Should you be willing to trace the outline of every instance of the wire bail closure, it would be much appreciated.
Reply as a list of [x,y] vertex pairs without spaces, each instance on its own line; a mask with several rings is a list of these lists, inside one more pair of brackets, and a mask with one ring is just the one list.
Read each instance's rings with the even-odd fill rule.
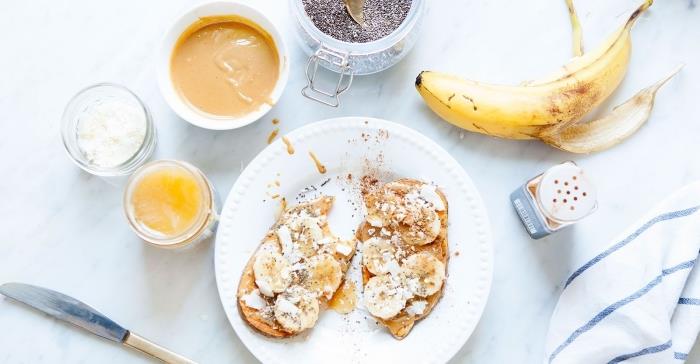
[[[302,95],[310,99],[332,107],[338,107],[340,104],[339,95],[348,90],[352,84],[353,78],[353,74],[352,69],[348,62],[349,54],[329,49],[322,45],[309,59],[305,71],[307,79],[307,84],[301,91]],[[339,78],[334,91],[324,91],[315,84],[317,74],[320,62],[325,65],[330,69],[337,69],[339,74]],[[343,84],[345,79],[347,79],[347,84]]]

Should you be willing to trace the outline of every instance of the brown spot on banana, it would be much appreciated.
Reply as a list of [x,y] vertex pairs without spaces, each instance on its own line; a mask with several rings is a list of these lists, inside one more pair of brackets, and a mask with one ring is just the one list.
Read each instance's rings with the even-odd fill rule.
[[480,126],[475,123],[471,122],[473,123],[471,123],[474,128],[482,131],[486,134],[490,134],[486,129]]
[[601,103],[605,99],[600,97],[602,90],[595,83],[577,83],[570,87],[550,96],[548,103],[547,111],[551,114],[555,122],[550,125],[556,128],[569,126],[575,124],[589,112],[594,107]]
[[473,106],[473,110],[476,111],[478,110],[476,105],[473,99],[474,98],[469,97],[465,95],[461,95],[464,99],[468,100]]
[[416,88],[420,90],[421,89],[423,90],[429,94],[436,100],[449,109],[451,109],[451,106],[447,103],[446,103],[441,99],[435,95],[431,90],[421,84],[419,80],[419,79],[422,73],[427,71],[422,71],[419,75],[416,81]]

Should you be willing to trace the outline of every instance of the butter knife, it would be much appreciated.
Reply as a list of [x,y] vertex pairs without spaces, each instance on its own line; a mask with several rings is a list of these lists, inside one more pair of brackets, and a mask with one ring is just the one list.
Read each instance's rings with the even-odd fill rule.
[[0,293],[12,299],[30,306],[53,317],[82,328],[96,335],[135,349],[167,363],[181,364],[197,364],[184,357],[174,353],[147,340],[122,327],[91,307],[69,296],[45,288],[19,283],[7,283],[0,286]]

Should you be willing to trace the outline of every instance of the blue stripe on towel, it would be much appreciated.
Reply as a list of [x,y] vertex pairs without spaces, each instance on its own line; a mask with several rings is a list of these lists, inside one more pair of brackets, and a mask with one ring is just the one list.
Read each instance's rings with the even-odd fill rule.
[[674,273],[680,270],[692,268],[695,263],[695,260],[691,260],[680,264],[668,269],[664,269],[661,274],[654,279],[645,286],[631,295],[621,300],[616,302],[609,306],[592,318],[589,322],[577,329],[550,355],[549,362],[551,363],[561,351],[574,341],[578,337],[582,334],[588,331],[609,315],[619,308],[624,306],[634,301],[647,293],[653,288],[662,282],[663,277]]
[[675,352],[674,354],[674,358],[680,360],[687,360],[688,356],[688,354],[686,353]]
[[592,266],[619,249],[631,242],[655,224],[659,222],[687,216],[691,215],[700,209],[700,205],[687,209],[666,213],[659,215],[645,223],[638,229],[635,232],[597,256],[585,264],[573,273],[566,281],[564,288],[568,287],[573,280]]
[[660,352],[669,349],[672,345],[672,341],[669,341],[663,344],[643,349],[634,353],[627,354],[619,356],[608,362],[608,364],[613,364],[628,360],[629,359],[641,356]]
[[700,299],[692,298],[679,298],[678,303],[678,304],[687,305],[700,305]]

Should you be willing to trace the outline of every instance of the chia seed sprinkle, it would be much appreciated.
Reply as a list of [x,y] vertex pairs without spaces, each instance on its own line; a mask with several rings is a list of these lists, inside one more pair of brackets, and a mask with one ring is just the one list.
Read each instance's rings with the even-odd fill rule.
[[356,23],[350,16],[345,7],[343,0],[301,0],[304,6],[305,11],[316,27],[324,33],[338,40],[354,43],[364,43],[374,41],[385,37],[398,28],[405,19],[411,7],[412,0],[366,0],[364,10],[365,26],[363,27]]

